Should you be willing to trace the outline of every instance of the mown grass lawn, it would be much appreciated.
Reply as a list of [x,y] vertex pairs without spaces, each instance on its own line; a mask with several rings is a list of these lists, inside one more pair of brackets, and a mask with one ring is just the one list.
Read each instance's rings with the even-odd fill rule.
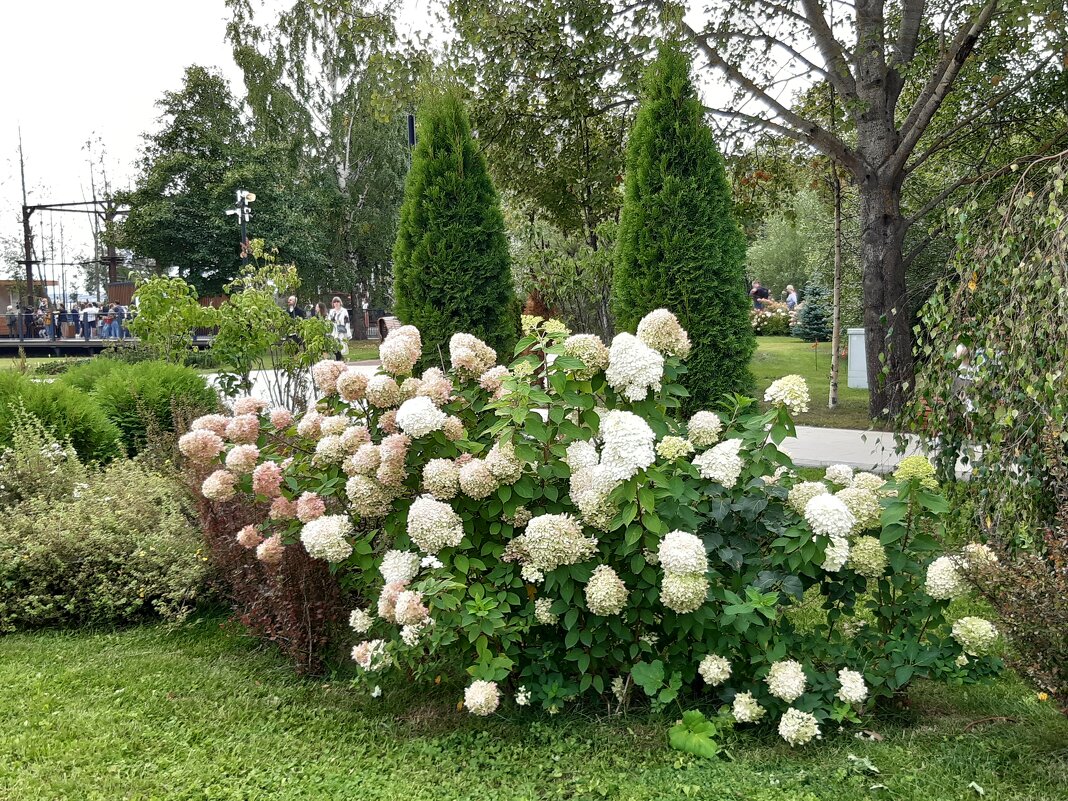
[[[361,799],[511,801],[526,799],[713,799],[721,801],[849,801],[864,799],[951,801],[981,798],[1002,801],[1051,801],[1068,798],[1068,721],[1013,678],[971,689],[919,686],[910,697],[909,720],[875,722],[881,742],[860,741],[850,732],[827,731],[824,742],[792,750],[770,731],[732,736],[723,759],[700,760],[666,748],[667,721],[643,713],[624,718],[596,719],[596,710],[569,711],[554,717],[519,712],[509,703],[494,717],[480,720],[455,710],[461,688],[443,685],[429,694],[401,682],[385,685],[381,700],[341,682],[299,680],[275,654],[233,631],[221,618],[206,617],[180,627],[150,626],[113,633],[57,632],[6,636],[0,643],[0,798],[24,801],[43,799],[214,799]],[[849,756],[868,760],[878,773],[865,770]]]
[[774,380],[788,374],[800,374],[807,380],[811,396],[810,411],[799,415],[795,422],[800,425],[842,428],[869,429],[872,425],[868,412],[868,391],[847,387],[847,364],[844,358],[840,361],[838,408],[832,412],[827,407],[830,379],[830,345],[822,342],[816,347],[791,337],[757,337],[757,349],[751,361],[751,368],[755,378],[758,397],[762,398],[765,390]]

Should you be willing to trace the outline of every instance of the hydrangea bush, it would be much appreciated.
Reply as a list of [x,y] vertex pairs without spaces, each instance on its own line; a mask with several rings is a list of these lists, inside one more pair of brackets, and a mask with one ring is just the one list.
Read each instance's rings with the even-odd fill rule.
[[463,703],[475,715],[489,715],[505,704],[536,705],[553,712],[586,696],[619,707],[645,696],[657,707],[676,702],[710,703],[738,723],[770,722],[791,745],[809,741],[832,721],[854,720],[919,676],[961,682],[997,671],[994,628],[946,617],[950,600],[968,587],[958,575],[950,588],[940,560],[978,557],[940,552],[940,514],[946,510],[927,462],[906,461],[893,480],[835,465],[820,482],[798,480],[779,444],[794,431],[790,412],[808,407],[807,387],[797,375],[782,379],[767,390],[774,407],[762,414],[754,400],[731,396],[720,410],[679,417],[689,339],[672,315],[660,310],[607,346],[591,335],[573,335],[558,322],[531,318],[509,366],[477,338],[460,332],[450,341],[450,368],[411,374],[423,351],[419,332],[409,325],[393,331],[383,344],[383,367],[373,377],[343,363],[323,361],[312,370],[321,399],[297,419],[248,398],[237,401],[234,418],[204,417],[179,443],[187,458],[212,471],[201,488],[208,499],[253,498],[271,513],[260,525],[233,534],[268,564],[292,547],[329,562],[341,585],[366,602],[352,611],[353,659],[372,687],[388,669],[431,682],[445,664],[462,665],[470,676]]

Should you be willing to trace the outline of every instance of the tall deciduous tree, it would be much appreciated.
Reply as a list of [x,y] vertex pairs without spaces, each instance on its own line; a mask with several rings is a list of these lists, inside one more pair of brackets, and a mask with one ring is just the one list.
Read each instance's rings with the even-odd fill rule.
[[469,121],[462,104],[455,94],[446,92],[425,102],[420,111],[419,134],[407,183],[394,250],[395,310],[400,319],[421,329],[426,362],[437,364],[452,334],[462,331],[481,337],[507,360],[518,335],[518,302],[514,292],[507,241],[499,198],[488,173],[486,162],[472,138]]
[[690,59],[676,48],[665,46],[646,74],[637,118],[628,144],[626,188],[618,243],[613,302],[620,327],[633,328],[644,314],[663,306],[676,313],[694,344],[686,380],[691,409],[705,408],[721,400],[722,394],[748,390],[753,380],[747,364],[755,346],[744,279],[745,239],[732,214],[730,193],[723,160],[703,119],[703,110],[689,75]]

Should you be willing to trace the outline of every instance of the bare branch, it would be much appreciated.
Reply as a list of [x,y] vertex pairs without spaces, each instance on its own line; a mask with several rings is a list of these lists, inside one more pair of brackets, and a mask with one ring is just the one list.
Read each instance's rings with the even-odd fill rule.
[[803,0],[806,20],[828,69],[826,74],[837,91],[845,100],[857,100],[856,83],[841,45],[835,38],[826,17],[820,0]]

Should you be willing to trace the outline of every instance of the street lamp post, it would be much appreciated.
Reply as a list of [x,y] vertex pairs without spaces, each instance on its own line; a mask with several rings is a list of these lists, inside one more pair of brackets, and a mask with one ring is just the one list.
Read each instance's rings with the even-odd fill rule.
[[236,208],[226,210],[227,216],[237,215],[239,220],[240,240],[240,249],[242,265],[248,264],[248,245],[247,224],[251,214],[250,204],[256,200],[256,194],[239,188],[236,192]]

